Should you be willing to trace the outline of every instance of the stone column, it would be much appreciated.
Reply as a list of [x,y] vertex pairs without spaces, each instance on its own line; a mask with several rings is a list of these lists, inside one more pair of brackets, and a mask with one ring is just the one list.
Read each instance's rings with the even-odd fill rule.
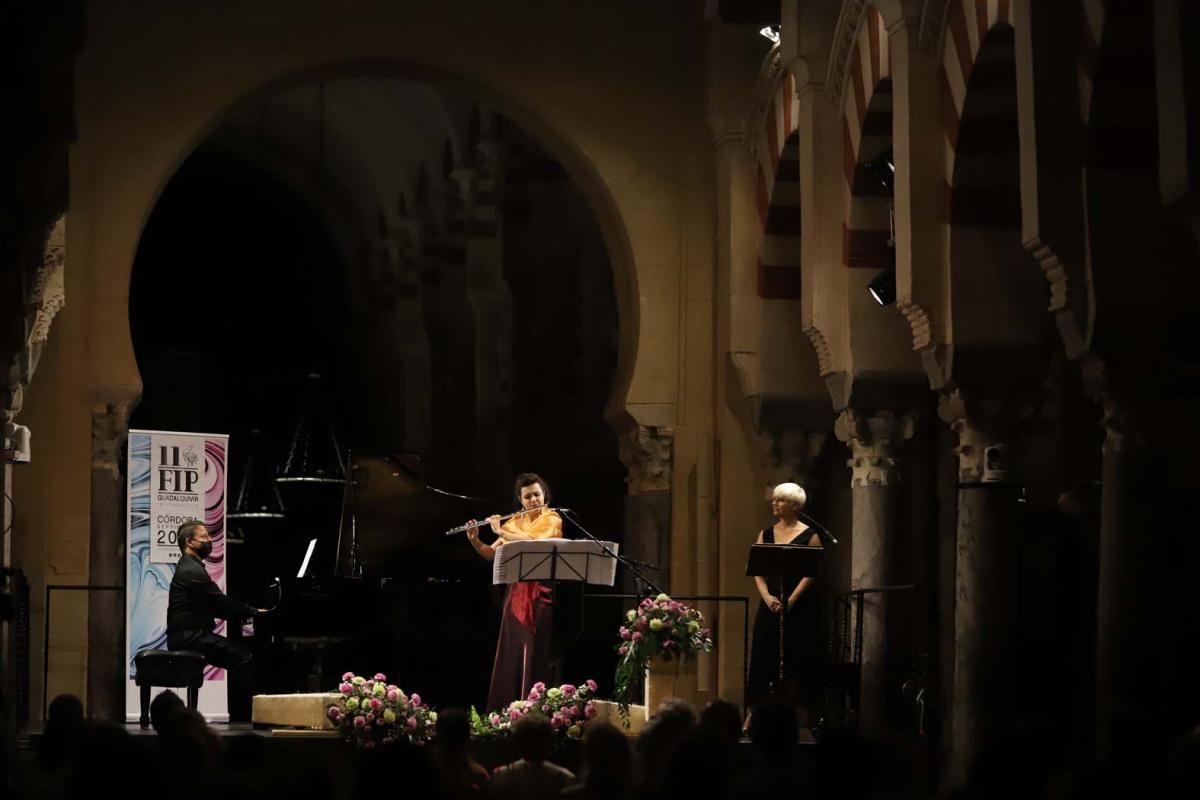
[[[889,563],[894,542],[903,535],[904,519],[897,457],[899,449],[913,434],[914,417],[891,411],[874,411],[869,414],[846,408],[837,418],[834,429],[838,439],[850,447],[852,509],[851,554],[851,589],[883,587],[890,579]],[[886,594],[865,595],[862,625],[862,659],[860,680],[859,731],[869,737],[882,734],[886,721]]]
[[[125,482],[121,463],[122,449],[128,435],[128,415],[133,403],[133,397],[94,397],[92,409],[92,448],[89,577],[90,585],[124,586],[125,582]],[[126,671],[124,601],[123,592],[93,591],[88,596],[88,641],[87,714],[90,719],[123,721]]]
[[1001,418],[997,410],[969,408],[963,392],[955,390],[939,398],[939,415],[957,436],[958,491],[955,560],[954,654],[951,699],[950,780],[961,785],[972,759],[992,742],[1014,702],[1011,673],[1006,664],[1013,655],[1015,525],[1019,487],[1006,479],[1005,465],[995,460],[1000,451],[990,449],[1001,445]]
[[[638,561],[657,566],[658,572],[639,566],[647,578],[657,584],[665,591],[670,591],[671,482],[674,428],[638,425],[620,440],[620,457],[628,471],[628,492],[625,505],[625,538],[623,554]],[[622,591],[636,592],[635,576],[624,570]]]
[[1114,399],[1103,362],[1089,354],[1082,358],[1083,387],[1102,409],[1104,430],[1096,643],[1096,755],[1102,762],[1118,754],[1123,759],[1162,751],[1160,693],[1151,688],[1159,684],[1161,629],[1156,624],[1154,564],[1161,556],[1153,550],[1149,517],[1152,510],[1142,498],[1152,496],[1155,489],[1148,478],[1151,465],[1144,439],[1132,428],[1127,411]]

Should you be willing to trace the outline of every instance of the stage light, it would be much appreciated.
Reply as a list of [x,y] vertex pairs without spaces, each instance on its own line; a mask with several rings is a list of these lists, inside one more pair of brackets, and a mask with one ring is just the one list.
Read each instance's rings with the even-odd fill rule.
[[880,306],[886,306],[895,302],[897,293],[896,284],[896,275],[894,267],[888,267],[875,276],[868,285],[868,291]]
[[11,463],[29,463],[31,459],[31,433],[29,428],[23,425],[19,425],[10,421],[3,427],[4,453],[7,461]]
[[780,25],[768,25],[760,29],[759,34],[773,43],[778,43],[780,40]]
[[891,191],[894,185],[895,167],[892,148],[888,149],[863,165],[869,173],[875,177],[883,188]]

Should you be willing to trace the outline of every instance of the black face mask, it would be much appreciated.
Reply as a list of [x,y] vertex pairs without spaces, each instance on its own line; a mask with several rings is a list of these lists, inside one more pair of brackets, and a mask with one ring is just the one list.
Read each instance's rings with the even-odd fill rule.
[[203,559],[208,557],[212,552],[213,546],[211,541],[201,543],[196,549],[198,556]]

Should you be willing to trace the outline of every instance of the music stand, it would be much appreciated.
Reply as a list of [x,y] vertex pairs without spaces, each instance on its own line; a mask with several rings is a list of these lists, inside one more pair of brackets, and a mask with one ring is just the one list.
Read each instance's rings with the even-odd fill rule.
[[784,684],[784,648],[785,621],[788,612],[787,601],[787,586],[805,577],[812,577],[818,574],[824,548],[792,544],[763,544],[751,545],[746,571],[747,576],[763,578],[771,586],[777,589],[777,596],[783,605],[779,613],[779,679],[778,690],[782,691]]
[[527,581],[577,581],[597,585],[612,586],[615,580],[617,543],[552,538],[509,542],[499,548],[493,563],[493,584],[506,584]]

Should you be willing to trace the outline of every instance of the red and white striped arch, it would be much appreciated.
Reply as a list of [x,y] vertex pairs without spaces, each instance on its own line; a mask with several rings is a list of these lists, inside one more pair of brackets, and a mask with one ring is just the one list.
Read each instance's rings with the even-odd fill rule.
[[758,296],[765,299],[798,299],[800,290],[800,266],[799,223],[800,213],[797,133],[799,126],[799,106],[796,96],[796,81],[792,74],[785,70],[771,99],[762,128],[758,133],[756,182],[757,208],[762,238],[757,267]]
[[997,24],[1012,24],[1012,3],[1008,0],[952,0],[947,10],[941,57],[943,90],[943,125],[946,141],[946,181],[950,182],[954,173],[955,150],[957,145],[960,123],[966,98],[971,72],[986,34]]
[[863,21],[855,35],[855,42],[850,54],[847,70],[846,85],[842,93],[842,98],[845,150],[845,174],[847,187],[853,187],[864,123],[869,105],[881,80],[890,77],[891,68],[888,35],[883,19],[874,6],[868,6]]
[[786,140],[799,128],[799,109],[796,97],[796,83],[793,75],[785,70],[771,101],[762,130],[758,131],[758,141],[756,151],[758,160],[757,177],[758,208],[760,222],[765,226],[767,214],[774,188],[774,180]]
[[[879,197],[863,198],[857,202],[854,193],[856,173],[864,138],[868,111],[882,81],[891,78],[891,61],[888,34],[883,18],[874,6],[868,6],[859,25],[848,59],[846,81],[842,93],[843,145],[845,188],[845,211],[843,227],[843,262],[847,267],[878,269],[890,263],[888,245],[890,231],[886,211],[887,199]],[[891,140],[890,123],[882,135]],[[890,106],[885,113],[891,119]],[[881,132],[874,132],[877,139]]]

